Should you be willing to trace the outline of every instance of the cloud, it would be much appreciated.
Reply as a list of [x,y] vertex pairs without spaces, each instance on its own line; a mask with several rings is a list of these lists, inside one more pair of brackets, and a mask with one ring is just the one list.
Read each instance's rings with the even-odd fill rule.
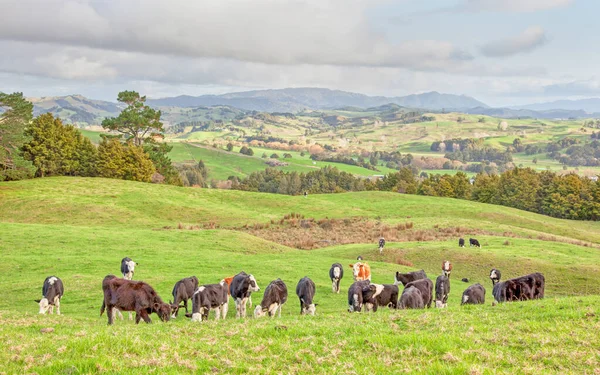
[[463,11],[478,12],[485,11],[518,13],[533,12],[551,9],[559,7],[563,7],[572,4],[575,0],[465,0],[454,9]]
[[547,42],[547,38],[544,29],[538,26],[530,27],[520,34],[516,36],[488,43],[481,47],[481,52],[488,57],[505,57],[523,53],[529,52],[541,46]]

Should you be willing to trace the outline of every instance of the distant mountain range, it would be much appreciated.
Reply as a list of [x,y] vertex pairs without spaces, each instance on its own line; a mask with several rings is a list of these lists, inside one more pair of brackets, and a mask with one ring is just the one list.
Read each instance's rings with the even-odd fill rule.
[[510,108],[519,109],[527,109],[537,111],[544,111],[560,109],[563,110],[580,110],[584,111],[588,113],[600,113],[600,98],[589,98],[591,99],[569,100],[560,100],[556,101],[533,104],[526,105],[522,106],[513,106]]

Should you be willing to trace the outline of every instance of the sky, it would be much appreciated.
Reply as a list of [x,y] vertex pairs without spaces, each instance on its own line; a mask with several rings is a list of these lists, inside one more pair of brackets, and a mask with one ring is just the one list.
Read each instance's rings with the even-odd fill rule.
[[516,105],[555,100],[600,97],[600,79],[597,68],[600,64],[600,25],[597,21],[600,5],[598,0],[216,0],[0,0],[0,92],[22,92],[27,96],[52,96],[80,94],[91,98],[114,101],[119,91],[134,90],[153,98],[182,95],[222,94],[226,92],[293,87],[322,87],[373,95],[400,96],[431,91],[472,96],[492,106]]

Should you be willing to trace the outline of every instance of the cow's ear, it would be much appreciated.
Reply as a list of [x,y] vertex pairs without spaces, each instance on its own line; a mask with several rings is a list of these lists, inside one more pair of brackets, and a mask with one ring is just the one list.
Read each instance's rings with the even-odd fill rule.
[[160,307],[159,303],[156,303],[155,301],[153,308],[154,306],[154,310],[158,311]]
[[39,300],[33,300],[37,303],[38,303],[42,300],[37,299]]
[[314,304],[315,307],[320,305],[317,303]]
[[354,265],[352,264],[350,264],[349,267],[353,268]]

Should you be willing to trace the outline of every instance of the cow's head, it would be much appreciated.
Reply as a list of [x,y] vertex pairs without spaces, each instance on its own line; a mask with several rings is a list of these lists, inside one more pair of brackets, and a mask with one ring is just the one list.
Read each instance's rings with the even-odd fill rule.
[[305,305],[302,309],[301,315],[312,315],[314,316],[316,312],[316,306],[319,304],[311,304],[309,305]]
[[362,298],[362,294],[354,293],[350,302],[348,311],[351,313],[354,312],[359,312],[362,310],[363,302]]
[[442,264],[442,269],[443,273],[445,276],[449,276],[451,271],[452,271],[452,265],[450,261],[445,260]]
[[251,292],[258,292],[260,289],[258,285],[257,284],[256,280],[253,275],[249,275],[248,280],[249,278],[249,289],[247,289]]
[[39,314],[45,314],[47,313],[50,306],[49,302],[47,298],[43,298],[40,300],[35,300],[39,305],[40,311],[39,309]]
[[172,319],[176,319],[176,315],[180,307],[179,305],[175,304],[173,304],[169,299],[169,304],[171,307],[171,317]]
[[164,303],[160,303],[156,302],[155,304],[154,302],[153,308],[154,312],[158,315],[161,320],[165,322],[169,321],[172,313],[172,305],[170,304]]
[[448,305],[439,300],[436,300],[435,303],[436,308],[444,308]]
[[490,272],[490,276],[489,276],[493,283],[494,284],[495,284],[499,282],[501,277],[500,271],[494,268]]
[[357,278],[360,274],[362,269],[363,273],[364,273],[364,267],[363,263],[359,262],[356,262],[358,263],[348,265],[353,269],[353,276],[356,281],[357,279]]
[[254,316],[255,318],[259,318],[265,316],[268,310],[269,309],[262,309],[264,308],[260,305],[257,305],[254,311]]

